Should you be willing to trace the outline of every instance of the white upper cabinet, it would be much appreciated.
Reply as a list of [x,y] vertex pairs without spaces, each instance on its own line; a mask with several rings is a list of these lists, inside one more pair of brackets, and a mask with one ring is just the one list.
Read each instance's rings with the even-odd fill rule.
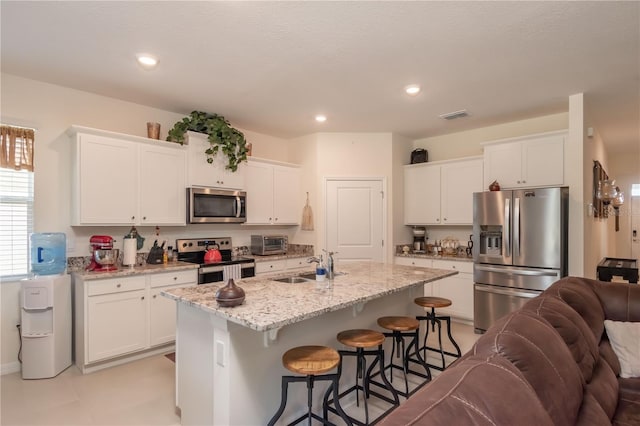
[[423,163],[405,166],[404,185],[405,225],[472,225],[472,193],[482,191],[482,158],[473,157],[458,160],[428,163]]
[[465,225],[473,223],[473,193],[483,191],[482,185],[483,165],[481,158],[467,161],[457,161],[441,165],[441,208],[442,224],[447,225]]
[[226,155],[220,152],[213,158],[213,163],[208,163],[205,152],[210,146],[207,134],[192,132],[187,132],[186,138],[187,142],[188,160],[188,165],[187,186],[216,187],[234,189],[245,189],[245,175],[246,163],[241,163],[235,173],[227,169],[228,159]]
[[300,197],[300,169],[292,165],[286,165],[250,158],[246,168],[246,184],[247,200],[246,204],[247,218],[246,224],[298,225],[301,212]]
[[139,223],[148,225],[165,224],[185,224],[185,203],[186,197],[184,180],[185,174],[185,156],[183,150],[177,150],[172,147],[149,145],[140,145],[140,157],[139,212],[140,218]]
[[185,150],[182,146],[172,143],[88,128],[74,126],[68,131],[72,139],[72,225],[185,225],[185,167],[186,159]]
[[405,224],[439,224],[440,218],[440,192],[441,188],[440,179],[440,166],[426,163],[422,163],[417,165],[406,166],[404,170],[404,182]]
[[566,131],[559,131],[491,142],[484,144],[484,189],[486,190],[493,181],[498,181],[502,189],[530,187],[559,186],[564,185],[564,142],[567,135]]

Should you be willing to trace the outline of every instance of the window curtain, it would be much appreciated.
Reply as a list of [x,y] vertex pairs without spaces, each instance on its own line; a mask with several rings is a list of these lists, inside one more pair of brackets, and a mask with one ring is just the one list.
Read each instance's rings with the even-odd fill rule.
[[16,170],[24,170],[33,172],[34,142],[34,130],[30,129],[5,125],[1,125],[1,138],[0,167]]

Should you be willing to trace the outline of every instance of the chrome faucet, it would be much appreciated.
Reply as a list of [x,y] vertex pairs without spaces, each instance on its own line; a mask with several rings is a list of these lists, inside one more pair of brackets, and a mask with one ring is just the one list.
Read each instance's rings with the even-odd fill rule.
[[323,249],[327,256],[327,279],[331,280],[334,279],[334,262],[333,255],[338,253],[336,252],[330,252],[326,250]]
[[307,259],[307,263],[314,263],[321,264],[322,261],[321,258],[319,258],[315,256],[314,256]]

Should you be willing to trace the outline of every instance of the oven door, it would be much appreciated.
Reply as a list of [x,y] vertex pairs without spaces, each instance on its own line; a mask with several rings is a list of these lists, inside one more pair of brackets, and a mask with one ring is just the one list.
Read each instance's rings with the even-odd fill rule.
[[[201,266],[199,269],[198,280],[198,284],[207,284],[219,282],[224,282],[224,265],[212,265],[210,266]],[[255,276],[255,262],[250,262],[241,264],[241,278],[249,278]]]
[[226,190],[214,188],[207,188],[193,187],[187,189],[187,215],[189,219],[189,223],[241,223],[246,222],[246,192],[242,191]]

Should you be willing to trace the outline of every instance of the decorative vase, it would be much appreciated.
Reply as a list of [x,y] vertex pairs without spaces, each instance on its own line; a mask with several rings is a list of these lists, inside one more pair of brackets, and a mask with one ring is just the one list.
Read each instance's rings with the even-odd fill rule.
[[243,289],[235,284],[234,280],[230,278],[225,286],[219,289],[218,290],[215,295],[217,301],[220,307],[231,307],[240,305],[244,302],[245,298],[245,293]]

